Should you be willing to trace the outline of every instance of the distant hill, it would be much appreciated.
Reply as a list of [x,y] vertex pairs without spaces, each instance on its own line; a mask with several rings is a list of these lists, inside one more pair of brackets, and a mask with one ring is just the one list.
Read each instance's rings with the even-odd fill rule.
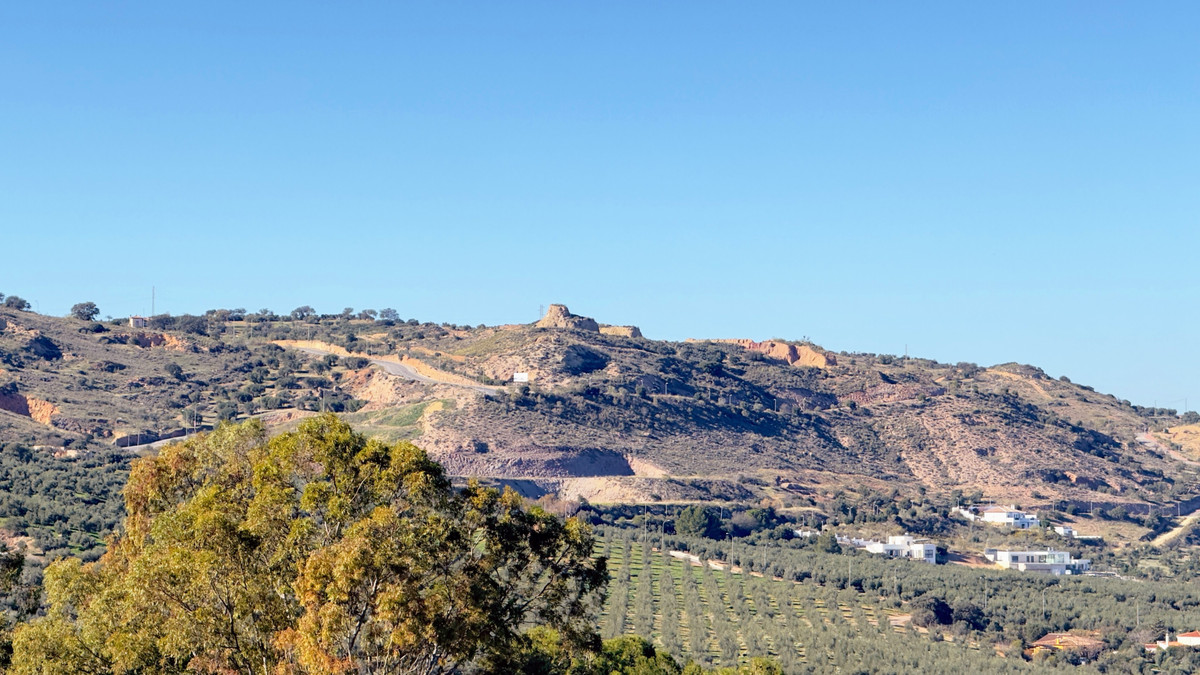
[[507,481],[533,497],[546,491],[597,501],[772,500],[782,506],[803,506],[842,490],[979,491],[991,499],[1025,504],[1060,500],[1169,503],[1196,493],[1196,470],[1179,444],[1138,442],[1139,433],[1184,425],[1174,412],[1144,409],[1024,365],[944,364],[924,359],[836,352],[814,344],[789,340],[702,340],[670,342],[647,339],[636,326],[608,326],[556,304],[538,324],[467,327],[348,315],[286,317],[220,310],[201,317],[153,317],[144,329],[113,321],[101,324],[0,308],[0,441],[43,447],[48,451],[74,453],[110,445],[134,445],[232,417],[261,416],[268,425],[286,428],[314,410],[335,410],[369,433],[388,439],[411,438],[456,473]]

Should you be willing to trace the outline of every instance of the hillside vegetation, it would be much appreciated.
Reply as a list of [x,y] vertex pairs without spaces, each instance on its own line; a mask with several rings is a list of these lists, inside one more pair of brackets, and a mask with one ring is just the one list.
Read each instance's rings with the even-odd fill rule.
[[[802,509],[826,501],[839,490],[981,491],[985,499],[1022,503],[1175,504],[1195,494],[1196,470],[1171,444],[1138,442],[1139,434],[1192,422],[1172,411],[1145,409],[1024,365],[945,364],[926,359],[835,352],[807,342],[735,340],[671,342],[646,339],[636,327],[607,326],[554,305],[539,324],[469,327],[401,320],[393,310],[320,316],[303,307],[286,316],[217,309],[201,317],[152,317],[144,329],[132,329],[124,319],[102,323],[0,309],[0,439],[61,454],[143,443],[232,418],[260,417],[269,427],[293,428],[306,416],[322,410],[343,413],[373,436],[412,440],[457,474],[511,482],[532,498],[548,492],[602,502],[770,499],[779,508]],[[529,381],[512,383],[519,372]]]

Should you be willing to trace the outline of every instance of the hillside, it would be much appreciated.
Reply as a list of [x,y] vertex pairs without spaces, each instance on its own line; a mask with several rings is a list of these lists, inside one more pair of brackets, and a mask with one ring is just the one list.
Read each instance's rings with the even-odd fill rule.
[[[348,315],[288,317],[219,310],[202,317],[154,317],[146,330],[0,309],[0,439],[70,452],[143,442],[226,418],[259,415],[271,426],[286,427],[317,409],[340,411],[360,429],[389,439],[408,438],[426,448],[453,473],[509,481],[533,497],[548,491],[595,501],[773,500],[782,507],[802,507],[826,500],[838,490],[962,491],[1025,504],[1051,501],[1172,503],[1194,494],[1196,473],[1170,445],[1138,443],[1139,432],[1183,424],[1072,382],[1050,378],[1035,367],[1007,363],[987,368],[884,355],[837,353],[817,345],[790,341],[712,340],[670,342],[645,339],[637,327],[604,325],[556,304],[538,324],[467,327]],[[528,382],[510,383],[520,373]]]

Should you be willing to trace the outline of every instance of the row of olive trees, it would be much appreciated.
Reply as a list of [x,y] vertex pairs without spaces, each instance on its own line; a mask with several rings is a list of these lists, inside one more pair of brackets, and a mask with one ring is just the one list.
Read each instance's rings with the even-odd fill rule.
[[[1114,650],[1087,657],[1093,665],[1075,666],[1080,657],[1065,653],[1029,661],[1021,657],[1027,638],[1008,639],[1003,634],[975,631],[963,620],[950,626],[933,620],[927,632],[915,628],[917,610],[942,613],[945,609],[924,602],[931,594],[917,595],[917,602],[902,602],[880,586],[868,583],[866,588],[818,584],[811,579],[798,583],[697,566],[650,550],[657,563],[636,565],[643,571],[632,578],[634,598],[643,596],[643,587],[652,585],[659,589],[652,635],[663,652],[704,665],[725,667],[746,663],[747,657],[769,654],[786,673],[887,672],[1055,672],[1095,673],[1098,664],[1107,672],[1136,672],[1166,664],[1174,666],[1188,662],[1186,656],[1146,657],[1134,640],[1113,641],[1112,631],[1102,632]],[[1051,628],[1026,616],[1029,632],[1038,638]],[[1059,605],[1091,601],[1098,590],[1078,598],[1058,598]],[[636,601],[628,611],[636,625],[639,611]],[[914,563],[894,569],[916,571],[922,564]],[[957,604],[950,611],[956,620],[962,605]],[[879,570],[868,570],[868,575],[878,575]],[[891,625],[893,615],[900,627]],[[907,614],[913,619],[904,627]]]

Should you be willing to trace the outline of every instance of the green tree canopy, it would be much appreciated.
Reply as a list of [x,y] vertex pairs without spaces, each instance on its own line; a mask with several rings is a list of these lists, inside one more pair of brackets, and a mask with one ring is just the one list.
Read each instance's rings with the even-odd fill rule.
[[22,311],[28,311],[30,307],[30,303],[19,296],[11,295],[4,299],[4,306],[7,308]]
[[519,495],[473,485],[455,492],[440,466],[412,444],[369,441],[330,414],[306,420],[298,431],[268,439],[258,422],[224,426],[134,463],[125,494],[127,514],[124,530],[97,564],[70,559],[53,563],[45,573],[48,614],[14,633],[13,673],[114,673],[442,673],[469,663],[504,662],[529,647],[521,628],[532,623],[553,628],[574,648],[597,647],[593,616],[607,576],[603,559],[591,559],[593,540],[589,527],[574,519],[562,521],[536,507],[526,509]]
[[70,312],[71,316],[77,319],[85,321],[92,321],[101,312],[94,302],[82,302],[72,306]]
[[683,509],[679,514],[675,522],[676,531],[683,536],[696,536],[712,538],[716,536],[719,528],[719,521],[711,508],[694,504]]

